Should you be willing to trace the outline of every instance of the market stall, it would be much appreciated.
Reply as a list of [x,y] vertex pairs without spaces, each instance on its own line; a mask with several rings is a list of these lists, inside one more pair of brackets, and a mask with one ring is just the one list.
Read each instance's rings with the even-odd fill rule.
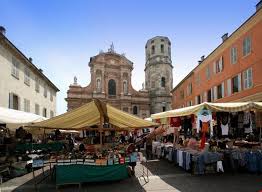
[[[118,143],[117,141],[111,142],[105,142],[110,140],[105,137],[115,136],[117,132],[126,132],[138,129],[156,127],[158,124],[144,120],[115,108],[99,100],[95,100],[78,108],[48,120],[28,126],[28,131],[33,132],[42,132],[43,133],[48,130],[56,130],[61,129],[65,130],[88,131],[95,134],[93,136],[99,139],[99,144],[93,145],[84,145],[83,150],[75,151],[64,151],[60,154],[49,158],[56,159],[57,164],[55,165],[56,173],[56,181],[57,185],[72,183],[92,182],[93,181],[117,180],[126,178],[128,174],[128,165],[133,164],[138,161],[142,160],[141,153],[136,152],[124,143]],[[67,177],[67,172],[69,169],[71,173],[76,173],[77,177]]]
[[[261,128],[261,120],[262,102],[223,103],[206,103],[206,102],[199,105],[182,108],[156,114],[154,114],[150,117],[161,124],[161,129],[167,130],[172,126],[174,129],[174,145],[173,150],[168,151],[162,146],[162,156],[169,152],[168,158],[186,170],[191,171],[196,174],[204,174],[208,169],[209,165],[215,166],[218,169],[215,171],[245,170],[250,172],[261,173],[262,171],[262,163]],[[165,135],[167,131],[163,131],[163,135]]]
[[[23,175],[27,173],[27,169],[26,168],[28,159],[30,159],[29,154],[25,153],[28,148],[32,149],[32,144],[26,144],[26,142],[32,141],[32,135],[27,132],[23,129],[23,126],[33,123],[42,121],[48,119],[41,116],[17,110],[0,107],[0,175],[4,181],[11,179],[15,177]],[[25,150],[17,151],[18,148]],[[34,144],[33,148],[35,148]]]

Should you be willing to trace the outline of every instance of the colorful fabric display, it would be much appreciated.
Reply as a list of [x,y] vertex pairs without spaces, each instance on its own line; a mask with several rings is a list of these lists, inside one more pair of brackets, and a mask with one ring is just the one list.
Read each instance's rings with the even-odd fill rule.
[[128,163],[130,162],[130,157],[125,157],[125,162]]
[[75,164],[83,164],[83,159],[77,159],[77,163]]
[[181,118],[179,117],[171,117],[170,120],[170,126],[173,127],[180,127],[181,125]]
[[108,165],[113,165],[114,164],[114,160],[112,159],[108,159],[107,162]]
[[101,159],[101,165],[106,166],[107,164],[107,160],[105,159]]
[[200,111],[197,116],[197,133],[199,133],[200,127],[200,122],[201,120],[203,124],[203,122],[208,122],[210,125],[210,135],[213,136],[213,128],[212,119],[212,115],[210,111],[205,109],[204,109]]
[[130,155],[130,162],[137,162],[137,154],[138,153],[134,152]]
[[114,164],[119,164],[119,159],[118,158],[114,158]]
[[71,164],[77,164],[77,160],[75,159],[71,159]]
[[102,164],[102,160],[100,159],[96,159],[95,162],[96,165],[101,165]]
[[121,164],[124,164],[125,162],[125,158],[123,157],[122,156],[119,160],[120,165]]
[[95,165],[95,163],[96,165],[95,160],[91,159],[85,159],[84,164],[87,165]]

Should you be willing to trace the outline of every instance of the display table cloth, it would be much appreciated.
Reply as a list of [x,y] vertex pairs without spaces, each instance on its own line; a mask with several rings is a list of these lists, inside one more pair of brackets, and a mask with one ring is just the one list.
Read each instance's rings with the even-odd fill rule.
[[90,165],[74,164],[72,165],[58,165],[55,167],[56,171],[56,185],[71,184],[75,184],[87,182],[94,182],[111,181],[120,180],[128,178],[127,164],[117,165],[102,166]]

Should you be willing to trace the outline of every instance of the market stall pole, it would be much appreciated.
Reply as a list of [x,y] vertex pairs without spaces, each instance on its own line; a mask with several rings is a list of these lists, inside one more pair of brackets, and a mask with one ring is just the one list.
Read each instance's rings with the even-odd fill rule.
[[103,127],[106,120],[108,122],[107,110],[106,109],[105,103],[101,102],[100,101],[96,99],[97,100],[94,100],[95,103],[98,109],[100,116],[99,128],[100,138],[100,144],[102,147],[103,143]]

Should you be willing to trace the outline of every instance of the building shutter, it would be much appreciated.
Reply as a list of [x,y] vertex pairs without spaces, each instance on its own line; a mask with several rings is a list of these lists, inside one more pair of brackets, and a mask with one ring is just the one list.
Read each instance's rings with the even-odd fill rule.
[[226,97],[225,96],[224,86],[225,88],[224,84],[225,84],[223,81],[221,85],[222,89],[222,98]]
[[216,62],[214,62],[213,65],[213,73],[216,74]]
[[27,102],[25,98],[24,99],[24,109],[23,109],[26,113],[27,111]]
[[196,95],[195,97],[195,105],[199,104],[198,103],[198,99]]
[[243,73],[243,77],[244,87],[242,88],[246,89],[248,84],[247,75],[247,71],[244,71]]
[[21,110],[21,100],[19,96],[18,97],[18,110]]
[[214,101],[217,100],[217,86],[214,86]]
[[238,91],[240,92],[242,87],[241,84],[242,86],[241,79],[241,73],[239,73],[238,76]]
[[207,102],[207,91],[205,91],[204,94],[204,102]]
[[12,109],[13,109],[13,93],[9,93],[9,108]]
[[227,82],[227,96],[230,96],[232,94],[231,91],[232,87],[231,89],[231,79],[228,79]]
[[212,87],[211,88],[211,102],[215,101],[214,100],[214,91]]
[[223,56],[221,56],[220,59],[219,63],[220,71],[221,73],[223,70]]

